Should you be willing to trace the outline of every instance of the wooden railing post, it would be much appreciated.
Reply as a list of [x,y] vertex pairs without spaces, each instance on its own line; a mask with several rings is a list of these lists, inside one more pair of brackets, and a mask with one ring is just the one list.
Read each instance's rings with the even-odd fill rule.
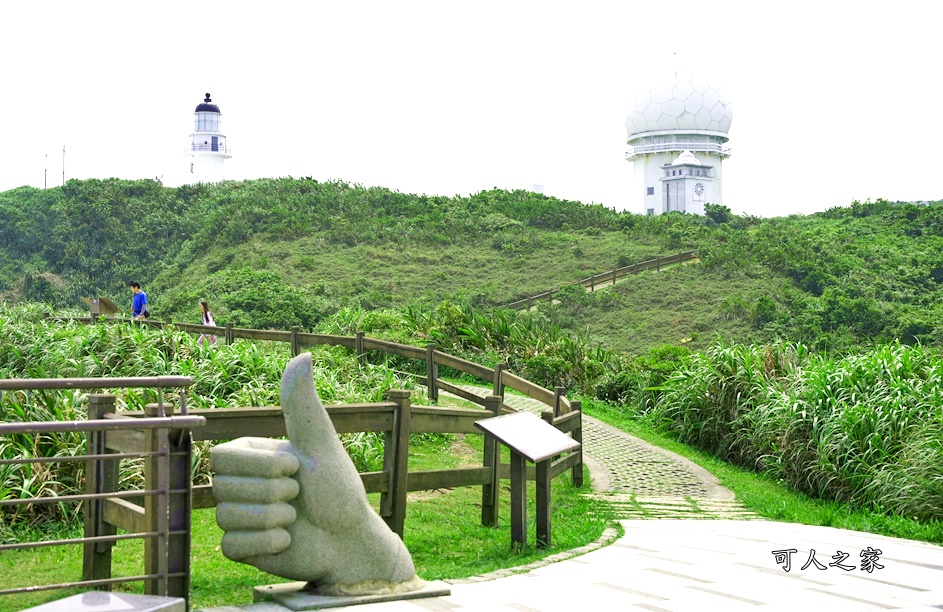
[[[144,430],[145,452],[152,452],[158,455],[145,457],[144,470],[144,488],[158,493],[144,496],[144,506],[147,531],[158,532],[158,536],[144,538],[144,573],[159,575],[145,581],[145,594],[189,598],[190,567],[191,491],[190,463],[191,457],[191,436],[189,431],[156,428]],[[164,404],[165,412],[160,414],[160,404],[146,404],[144,413],[149,417],[172,416],[172,407]],[[181,576],[169,577],[170,573],[181,573]],[[182,493],[169,493],[176,489]],[[175,535],[170,534],[174,531],[182,532]]]
[[[159,574],[161,570],[160,554],[161,550],[159,537],[144,537],[144,574]],[[151,532],[159,532],[162,527],[159,514],[159,500],[154,494],[143,497],[146,531]],[[156,456],[147,456],[144,461],[144,490],[156,491],[160,488],[159,462]],[[148,453],[159,452],[161,448],[161,441],[158,429],[144,429],[145,450]],[[144,581],[144,593],[151,595],[160,595],[161,581],[155,577]],[[147,417],[157,417],[159,410],[158,404],[146,404],[145,413]]]
[[562,416],[562,412],[561,408],[562,404],[561,398],[563,397],[565,392],[565,388],[561,386],[554,386],[554,397],[553,412],[552,414],[554,418]]
[[435,357],[436,343],[429,343],[426,348],[427,384],[429,401],[438,402],[438,388],[437,383],[438,373],[438,369]]
[[409,391],[405,390],[392,389],[388,391],[389,401],[394,402],[396,406],[392,431],[385,433],[384,469],[389,475],[389,483],[387,492],[381,494],[380,505],[380,513],[392,531],[403,538],[406,506],[406,496],[408,488],[408,460],[411,404]]
[[579,454],[579,462],[571,470],[571,481],[574,487],[582,487],[583,483],[583,453],[582,444],[583,440],[582,433],[582,413],[580,401],[571,401],[571,411],[577,411],[580,413],[578,426],[571,432],[571,436],[575,441],[580,443],[580,447],[574,451]]
[[233,326],[231,322],[227,322],[225,326],[225,340],[227,345],[232,345],[234,340],[233,331]]
[[355,350],[358,362],[362,363],[365,361],[364,338],[364,332],[357,330],[355,340]]
[[[500,490],[499,469],[499,445],[494,437],[486,433],[484,437],[483,466],[490,469],[490,483],[482,486],[482,526],[498,527],[498,503]],[[499,416],[503,397],[496,395],[492,395],[485,398],[485,409],[491,412],[493,416]]]
[[[503,398],[504,392],[503,372],[507,370],[509,364],[505,363],[499,363],[494,367],[493,390],[493,395]],[[494,415],[499,416],[499,412]]]
[[290,330],[290,340],[291,354],[293,357],[299,355],[299,350],[298,335],[300,331],[300,326],[291,326]]
[[179,597],[189,600],[191,567],[192,501],[192,437],[190,429],[179,429],[170,431],[168,448],[169,454],[165,465],[169,472],[169,490],[181,491],[177,493],[170,493],[168,498],[169,508],[169,532],[180,532],[174,535],[168,535],[167,560],[167,570],[169,574],[182,574],[178,576],[168,578],[166,596]]
[[[83,554],[83,580],[111,579],[111,562],[113,542],[85,542]],[[118,468],[116,460],[90,459],[86,461],[86,480],[85,489],[87,494],[97,494],[116,491],[118,481]],[[117,533],[116,527],[104,522],[104,499],[86,500],[84,507],[84,538],[113,535]],[[115,412],[115,396],[104,394],[89,394],[88,399],[88,420],[102,419],[106,414]],[[106,453],[105,442],[105,432],[88,432],[87,439],[88,454],[100,455]],[[104,586],[104,590],[110,590],[110,586]]]

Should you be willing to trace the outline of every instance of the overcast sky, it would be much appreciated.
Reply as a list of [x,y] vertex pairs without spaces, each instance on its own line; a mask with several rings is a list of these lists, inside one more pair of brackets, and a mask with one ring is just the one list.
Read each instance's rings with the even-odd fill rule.
[[185,182],[194,109],[208,91],[222,112],[222,129],[235,156],[226,162],[226,178],[310,176],[433,195],[467,194],[494,187],[513,189],[543,185],[545,194],[623,209],[628,206],[633,164],[626,161],[625,116],[639,89],[649,89],[684,67],[726,90],[733,104],[732,156],[724,162],[724,203],[735,212],[767,217],[819,211],[872,197],[899,200],[943,199],[943,109],[940,32],[943,3],[902,0],[874,2],[571,2],[269,2],[5,2],[0,5],[0,189],[61,184],[65,145],[65,178],[161,178],[166,186]]

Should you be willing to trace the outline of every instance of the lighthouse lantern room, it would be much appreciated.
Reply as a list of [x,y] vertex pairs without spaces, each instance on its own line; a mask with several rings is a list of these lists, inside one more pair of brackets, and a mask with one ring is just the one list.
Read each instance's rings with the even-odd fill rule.
[[224,180],[224,161],[232,156],[226,142],[226,137],[221,131],[221,113],[219,107],[213,103],[209,93],[205,93],[205,100],[196,107],[195,112],[194,131],[191,135],[191,143],[186,153],[190,158],[190,183],[214,183]]

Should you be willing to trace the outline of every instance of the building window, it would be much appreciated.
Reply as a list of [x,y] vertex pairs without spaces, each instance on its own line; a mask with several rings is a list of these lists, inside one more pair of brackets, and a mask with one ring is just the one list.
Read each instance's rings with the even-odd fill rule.
[[647,215],[650,216],[654,216],[654,212],[655,212],[654,208],[648,208],[647,211]]
[[647,191],[646,195],[650,195],[648,196],[654,195],[654,187],[647,187]]

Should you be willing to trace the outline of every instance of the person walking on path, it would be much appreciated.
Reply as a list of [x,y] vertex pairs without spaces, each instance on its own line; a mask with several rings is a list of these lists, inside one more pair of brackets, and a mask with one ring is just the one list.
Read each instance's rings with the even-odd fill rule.
[[129,286],[133,294],[132,303],[132,320],[145,320],[150,314],[147,308],[147,296],[145,292],[141,290],[140,284],[135,281],[130,281]]
[[[211,311],[206,300],[200,300],[199,304],[201,312],[201,321],[204,326],[211,326],[215,328],[216,324]],[[217,340],[217,336],[210,334],[202,334],[198,340],[197,345],[202,346],[205,341],[215,345]]]

